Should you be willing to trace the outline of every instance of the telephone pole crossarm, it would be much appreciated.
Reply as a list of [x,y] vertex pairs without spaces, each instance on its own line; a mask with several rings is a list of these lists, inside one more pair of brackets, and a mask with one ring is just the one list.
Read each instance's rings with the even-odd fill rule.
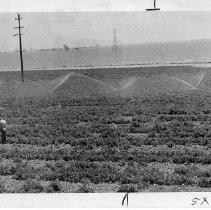
[[20,29],[25,27],[21,26],[21,27],[14,27],[14,29],[18,29],[21,28]]

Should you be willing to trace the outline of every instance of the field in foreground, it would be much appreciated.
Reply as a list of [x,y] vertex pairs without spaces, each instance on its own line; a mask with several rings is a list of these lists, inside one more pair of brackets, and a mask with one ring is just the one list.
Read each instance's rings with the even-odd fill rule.
[[[86,97],[77,95],[63,94],[44,95],[35,97],[30,96],[24,97],[1,97],[0,105],[3,110],[2,115],[9,123],[7,144],[0,146],[0,192],[14,192],[18,193],[27,192],[134,192],[193,191],[211,191],[211,97],[210,93],[201,89],[187,89],[188,91],[155,94],[144,96],[123,97],[119,95],[95,95]],[[51,83],[46,84],[51,88],[63,77],[62,72],[58,72],[59,75],[50,75],[41,78],[51,78]],[[109,74],[101,75],[97,73],[91,77],[104,83]],[[35,79],[37,75],[33,74],[30,79],[41,83],[40,76]],[[73,87],[63,83],[62,90]],[[209,78],[205,78],[204,84],[210,84]],[[194,86],[194,76],[189,82]],[[110,78],[116,79],[122,74]],[[88,76],[78,77],[87,79]],[[39,75],[48,73],[40,72]],[[134,74],[133,71],[126,74]],[[95,77],[101,77],[104,81]],[[90,71],[85,74],[94,73]]]

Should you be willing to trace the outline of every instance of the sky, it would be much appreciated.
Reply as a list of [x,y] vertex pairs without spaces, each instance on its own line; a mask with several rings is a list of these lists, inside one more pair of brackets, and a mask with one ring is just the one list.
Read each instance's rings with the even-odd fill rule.
[[16,11],[20,12],[22,17],[23,33],[23,49],[30,49],[53,48],[61,47],[65,43],[72,47],[103,45],[112,45],[113,35],[113,28],[116,28],[118,42],[121,44],[134,44],[160,42],[179,41],[201,39],[211,39],[211,0],[157,0],[157,7],[161,7],[161,12],[144,12],[145,8],[149,8],[153,6],[153,0],[36,0],[36,4],[30,0],[0,0],[0,40],[2,40],[0,46],[0,51],[12,51],[18,49],[18,38],[13,36],[15,32],[14,27],[18,24],[14,19],[16,16]]
[[[14,12],[18,11],[21,12],[25,11],[26,12],[37,12],[41,11],[50,12],[55,11],[59,12],[82,11],[142,11],[149,7],[153,6],[153,0],[0,0],[0,11],[5,12]],[[157,5],[164,11],[179,11],[184,10],[182,11],[205,10],[211,10],[211,0],[157,0]]]

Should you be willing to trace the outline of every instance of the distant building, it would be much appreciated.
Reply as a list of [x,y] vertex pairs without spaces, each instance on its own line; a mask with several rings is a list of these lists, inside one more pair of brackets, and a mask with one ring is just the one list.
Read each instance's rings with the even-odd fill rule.
[[64,50],[70,50],[70,49],[67,44],[64,44],[63,46]]

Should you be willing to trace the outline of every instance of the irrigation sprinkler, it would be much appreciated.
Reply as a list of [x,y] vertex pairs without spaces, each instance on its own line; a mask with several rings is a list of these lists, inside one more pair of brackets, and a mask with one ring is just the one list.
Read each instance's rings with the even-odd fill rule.
[[24,78],[23,63],[22,48],[22,35],[24,34],[21,34],[21,28],[23,28],[23,25],[22,27],[20,21],[22,18],[18,12],[17,15],[18,17],[14,19],[18,21],[18,26],[16,27],[14,27],[14,29],[18,29],[18,33],[13,35],[15,36],[19,36],[19,42],[20,54],[21,70],[21,81],[24,82]]
[[146,11],[159,11],[160,9],[161,8],[157,8],[156,5],[156,0],[154,0],[154,8],[146,9]]

